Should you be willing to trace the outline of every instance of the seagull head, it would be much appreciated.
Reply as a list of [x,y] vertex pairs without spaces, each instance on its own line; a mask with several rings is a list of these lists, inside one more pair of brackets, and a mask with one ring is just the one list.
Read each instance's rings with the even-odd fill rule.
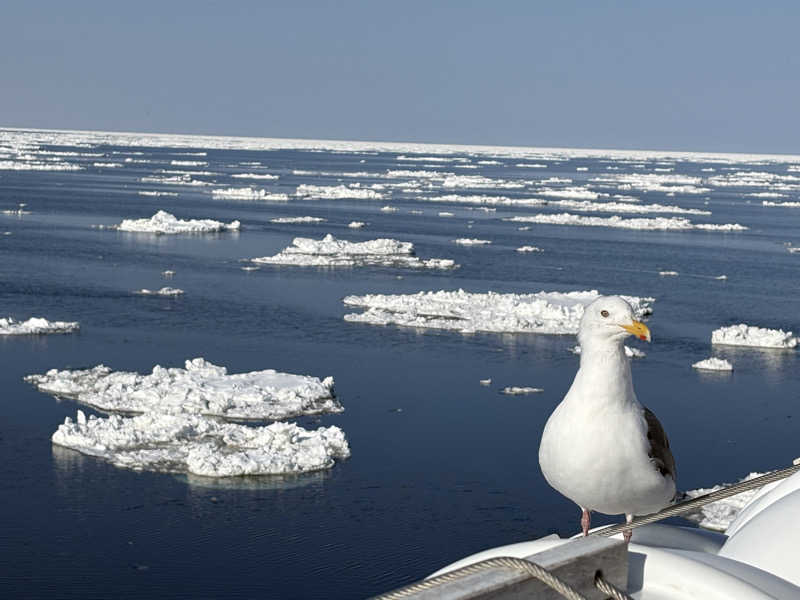
[[601,296],[586,307],[580,323],[578,337],[582,346],[589,342],[611,341],[620,342],[626,337],[633,335],[644,341],[651,341],[650,331],[645,324],[635,319],[635,315],[629,303],[619,296]]

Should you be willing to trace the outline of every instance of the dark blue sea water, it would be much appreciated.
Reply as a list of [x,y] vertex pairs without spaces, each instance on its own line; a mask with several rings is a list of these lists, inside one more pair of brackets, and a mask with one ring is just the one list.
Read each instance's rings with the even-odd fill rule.
[[[649,324],[654,339],[644,359],[633,361],[638,398],[657,413],[673,444],[681,490],[706,486],[789,464],[798,451],[798,363],[797,352],[714,347],[713,354],[732,360],[733,374],[698,373],[690,364],[712,355],[711,330],[737,322],[798,332],[798,255],[787,252],[785,242],[800,244],[800,208],[766,207],[754,193],[781,193],[777,201],[800,200],[792,159],[685,157],[625,157],[553,152],[523,155],[453,148],[447,162],[406,159],[444,156],[431,150],[312,149],[181,141],[0,131],[0,210],[13,210],[22,202],[30,215],[0,214],[0,256],[0,317],[80,321],[79,334],[0,337],[0,596],[7,598],[360,598],[398,587],[480,549],[578,529],[578,508],[549,488],[538,469],[537,450],[543,424],[568,388],[577,367],[573,336],[422,331],[344,322],[344,295],[449,290],[516,292],[589,290],[657,298]],[[47,396],[22,381],[27,374],[105,364],[115,369],[149,372],[154,365],[177,366],[198,355],[236,372],[267,369],[334,378],[345,413],[297,420],[304,426],[337,425],[347,434],[353,456],[326,471],[302,476],[219,480],[126,470],[51,444],[50,435],[78,405]],[[581,213],[561,207],[499,208],[494,213],[472,210],[464,204],[427,202],[424,198],[449,193],[530,198],[547,177],[571,178],[569,186],[638,197],[641,202],[712,210],[712,216],[686,215],[693,222],[746,224],[747,232],[649,231],[534,224],[523,232],[503,217],[558,212],[603,216],[616,213]],[[296,236],[319,237],[327,233],[352,241],[387,237],[414,242],[419,257],[452,257],[463,266],[456,271],[424,272],[383,268],[332,269],[272,267],[242,272],[240,259],[277,253]],[[417,189],[384,188],[382,200],[311,200],[293,196],[298,185],[386,184],[391,169],[441,171],[523,182],[523,188],[445,189],[422,178]],[[167,236],[125,233],[93,227],[151,215],[161,208],[181,218],[241,219],[240,233]],[[705,193],[642,191],[591,179],[629,173],[695,177]],[[247,186],[291,195],[285,203],[213,198],[211,189]],[[204,171],[199,186],[141,182],[166,170]],[[142,298],[133,289],[177,286],[186,292],[179,298]],[[40,161],[81,166],[76,171],[16,170],[10,166]],[[274,216],[323,216],[328,222],[312,225],[269,223]],[[544,387],[539,395],[508,396],[498,393],[506,385]],[[465,248],[452,243],[458,236],[491,239],[491,246]],[[277,181],[232,179],[231,174],[278,174]],[[748,186],[740,172],[759,172],[762,183]],[[536,245],[545,251],[528,255],[513,251],[521,245]],[[143,189],[176,192],[176,196],[142,196]],[[353,219],[369,223],[363,230],[347,229]],[[522,162],[546,164],[545,168],[517,167]],[[160,274],[167,268],[177,272],[168,282]],[[174,165],[171,161],[196,161],[206,165]],[[659,276],[661,270],[679,271],[678,277]],[[725,187],[712,177],[733,177]],[[387,203],[399,211],[380,212]]]

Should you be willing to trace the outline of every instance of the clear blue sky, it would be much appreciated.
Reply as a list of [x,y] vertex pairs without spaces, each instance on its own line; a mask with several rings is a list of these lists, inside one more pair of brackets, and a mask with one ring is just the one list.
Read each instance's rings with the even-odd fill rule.
[[243,135],[285,137],[518,145],[800,153],[800,2],[581,2],[396,0],[306,2],[60,1],[47,2],[3,0],[0,21],[0,126]]

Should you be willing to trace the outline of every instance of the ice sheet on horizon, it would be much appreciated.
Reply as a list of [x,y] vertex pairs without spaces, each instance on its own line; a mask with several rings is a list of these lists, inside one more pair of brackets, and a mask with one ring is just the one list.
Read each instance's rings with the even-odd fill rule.
[[385,238],[359,242],[337,239],[330,233],[320,240],[298,237],[293,240],[293,245],[286,248],[276,255],[250,259],[252,263],[294,266],[336,267],[379,266],[437,269],[452,269],[458,267],[452,259],[421,259],[415,256],[412,243]]
[[86,417],[79,409],[75,422],[68,416],[51,438],[53,443],[106,460],[118,467],[161,472],[176,472],[213,477],[230,477],[250,475],[272,475],[308,472],[332,467],[334,462],[351,456],[343,431],[334,426],[309,431],[293,423],[274,423],[267,426],[255,427],[217,421],[197,415],[149,413],[127,418],[115,414],[107,418]]
[[110,227],[119,231],[164,234],[203,233],[226,231],[238,231],[241,223],[236,219],[228,224],[210,219],[194,220],[195,219],[185,220],[177,219],[174,215],[163,210],[159,211],[149,218],[135,219],[125,219],[120,224]]
[[52,321],[39,317],[32,317],[24,321],[18,321],[9,316],[5,318],[0,318],[0,336],[5,335],[33,335],[63,333],[69,333],[79,330],[79,322],[74,322]]
[[202,415],[241,420],[279,420],[304,415],[342,412],[342,407],[334,397],[332,376],[321,380],[315,377],[290,374],[269,370],[230,374],[225,367],[215,365],[201,358],[185,361],[185,368],[166,368],[156,365],[150,374],[144,375],[134,372],[114,371],[103,365],[81,370],[51,370],[44,374],[27,376],[24,380],[37,387],[40,391],[61,397],[67,397],[87,406],[106,412],[137,413],[157,412],[168,414]]
[[717,329],[712,332],[711,343],[715,344],[772,348],[795,348],[798,343],[798,338],[792,335],[791,331],[778,330],[751,326],[743,323]]
[[[420,292],[416,294],[347,296],[343,299],[344,305],[364,308],[364,313],[351,313],[344,316],[345,321],[366,323],[376,325],[396,325],[408,327],[455,330],[466,333],[478,332],[521,333],[525,332],[563,335],[577,333],[579,322],[585,307],[601,295],[595,290],[566,292],[541,292],[530,294],[498,293],[473,293],[459,290],[452,291]],[[652,313],[653,298],[624,296],[632,305],[638,317]]]
[[648,218],[630,218],[626,219],[616,215],[609,217],[581,216],[569,213],[551,214],[541,214],[511,217],[502,220],[514,222],[577,226],[596,226],[640,230],[695,230],[718,231],[743,231],[749,228],[738,224],[696,224],[685,218],[675,217],[668,218],[664,217]]

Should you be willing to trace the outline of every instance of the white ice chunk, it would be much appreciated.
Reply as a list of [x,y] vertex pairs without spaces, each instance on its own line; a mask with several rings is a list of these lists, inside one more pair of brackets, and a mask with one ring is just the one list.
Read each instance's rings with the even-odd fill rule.
[[521,395],[526,394],[539,393],[544,391],[542,388],[528,387],[506,386],[508,387],[503,388],[502,393],[509,395]]
[[693,363],[692,367],[696,369],[703,370],[726,371],[732,371],[733,368],[730,362],[724,359],[713,357]]
[[776,348],[793,348],[797,346],[798,338],[793,336],[791,331],[787,332],[742,324],[738,324],[727,327],[723,327],[712,332],[711,344],[716,344]]
[[313,199],[381,199],[384,195],[370,188],[362,188],[342,185],[336,186],[321,186],[306,184],[302,184],[295,190],[295,195],[299,197],[305,197]]
[[79,322],[50,321],[44,318],[38,317],[32,317],[25,321],[17,321],[10,317],[5,318],[0,318],[0,335],[34,335],[56,333],[70,333],[79,329]]
[[256,427],[221,422],[195,415],[148,413],[131,418],[114,415],[103,419],[79,417],[75,423],[68,416],[52,437],[53,443],[104,459],[117,466],[140,470],[190,473],[196,475],[218,477],[299,473],[330,468],[334,462],[350,456],[349,446],[342,431],[334,426],[309,431],[291,423],[274,423],[268,426]]
[[348,227],[353,229],[357,229],[365,227],[366,223],[365,222],[357,221],[351,221],[348,225]]
[[321,380],[315,377],[283,373],[272,370],[256,371],[229,375],[225,367],[214,365],[201,358],[185,361],[185,369],[155,366],[151,374],[144,375],[134,372],[114,371],[103,365],[83,370],[51,370],[44,374],[26,376],[25,380],[44,392],[59,396],[69,397],[82,404],[108,412],[141,413],[152,412],[215,416],[233,419],[263,420],[288,418],[301,415],[342,412],[342,407],[334,397],[332,376]]
[[488,245],[492,243],[492,241],[483,239],[471,238],[459,238],[453,240],[453,243],[461,245],[469,246]]
[[157,290],[152,290],[145,288],[143,288],[134,292],[135,294],[149,296],[163,296],[172,297],[185,294],[182,289],[165,286]]
[[676,271],[666,270],[664,271],[659,271],[659,275],[662,276],[677,276],[680,274]]
[[281,224],[294,223],[321,223],[326,221],[325,218],[309,216],[301,216],[299,217],[279,217],[271,219],[270,220],[271,223]]
[[174,215],[163,210],[159,211],[149,218],[137,219],[125,219],[118,225],[111,227],[121,231],[163,234],[199,233],[226,231],[224,230],[238,231],[241,223],[236,219],[228,224],[210,219],[194,220],[185,220],[177,219]]
[[[381,295],[348,296],[343,299],[344,305],[364,307],[365,313],[344,315],[346,321],[382,325],[391,324],[410,327],[454,330],[464,332],[529,332],[545,334],[576,334],[585,307],[601,295],[596,291],[542,292],[530,294],[473,293],[459,290],[455,291],[422,292],[406,295]],[[654,299],[624,296],[639,317],[651,313]]]
[[225,198],[251,200],[276,201],[288,201],[288,195],[281,193],[269,193],[263,189],[258,189],[250,187],[232,188],[216,189],[212,191],[213,198]]
[[450,269],[458,267],[452,259],[421,259],[415,256],[412,242],[402,242],[394,239],[384,238],[360,242],[353,242],[337,239],[329,234],[320,240],[298,237],[293,240],[293,245],[286,248],[277,255],[250,259],[253,263],[300,266],[323,266],[328,267],[351,266],[388,266],[413,268]]
[[537,247],[528,245],[517,247],[516,251],[521,253],[542,252],[543,250]]
[[491,384],[492,380],[491,378],[486,378],[488,379],[483,379],[479,380],[480,385],[487,386],[488,386]]
[[267,174],[245,173],[240,173],[238,174],[232,174],[231,177],[234,178],[250,179],[265,180],[276,180],[280,177],[277,175]]

